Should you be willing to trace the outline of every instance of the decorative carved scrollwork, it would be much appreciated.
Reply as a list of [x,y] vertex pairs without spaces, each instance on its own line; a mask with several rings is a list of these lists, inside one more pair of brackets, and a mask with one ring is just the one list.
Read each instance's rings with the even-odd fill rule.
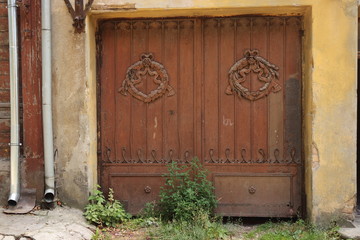
[[247,158],[247,151],[243,147],[240,151],[240,159],[230,157],[231,151],[229,148],[226,148],[224,154],[225,158],[215,156],[215,149],[209,149],[208,153],[204,160],[205,164],[301,164],[300,157],[296,155],[296,149],[294,148],[289,149],[287,156],[289,156],[282,159],[280,156],[280,150],[276,148],[273,153],[269,152],[268,155],[263,148],[258,149],[258,158],[255,157],[252,159]]
[[[281,87],[278,82],[279,74],[278,72],[279,68],[273,64],[270,63],[265,59],[259,56],[259,50],[246,50],[244,54],[244,58],[240,59],[231,67],[228,74],[229,78],[229,85],[226,90],[226,94],[231,95],[235,92],[238,96],[253,101],[257,100],[266,96],[271,92],[277,92],[281,90]],[[247,88],[243,84],[246,80],[247,75],[251,72],[256,73],[259,81],[264,83],[262,87],[255,91],[251,91],[251,89]]]
[[[286,152],[286,154],[281,154],[279,149],[275,148],[272,152],[267,152],[261,148],[257,150],[257,157],[250,158],[250,155],[245,148],[233,152],[230,148],[226,148],[222,154],[211,148],[207,153],[204,159],[204,163],[209,164],[247,164],[245,165],[254,164],[301,164],[301,158],[294,147],[290,147]],[[166,164],[174,162],[181,164],[190,164],[194,156],[192,150],[186,150],[182,153],[178,153],[175,149],[170,149],[165,152],[160,152],[154,149],[150,150],[147,155],[143,149],[138,149],[133,152],[133,156],[125,147],[121,147],[121,159],[115,159],[111,154],[111,149],[105,146],[104,157],[104,162],[114,164]],[[231,155],[236,155],[239,154],[239,158],[235,158]]]
[[[118,91],[122,94],[126,96],[128,92],[134,97],[143,102],[148,103],[153,101],[162,96],[167,92],[168,92],[167,96],[171,96],[175,94],[175,92],[169,84],[169,80],[167,72],[163,65],[153,60],[153,56],[151,52],[147,54],[142,54],[140,60],[132,65],[127,69],[126,77],[122,84],[122,87]],[[139,90],[136,86],[143,82],[143,76],[148,76],[152,78],[154,83],[158,85],[158,87],[147,94]]]

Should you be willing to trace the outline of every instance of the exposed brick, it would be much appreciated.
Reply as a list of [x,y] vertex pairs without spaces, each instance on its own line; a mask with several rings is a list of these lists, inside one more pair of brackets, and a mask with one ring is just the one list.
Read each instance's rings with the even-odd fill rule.
[[[0,129],[6,129],[10,130],[10,117],[6,118],[8,119],[0,119]],[[11,109],[9,108],[5,108],[6,109],[5,110],[9,111]],[[3,108],[2,108],[0,108],[0,110],[5,109]]]
[[9,148],[8,143],[2,144],[0,142],[0,158],[8,158],[10,155],[10,146]]
[[8,9],[6,8],[7,4],[7,3],[0,2],[0,16],[7,16],[8,12]]
[[1,17],[0,15],[0,31],[3,32],[7,32],[8,30],[8,18],[6,17]]
[[9,75],[9,62],[7,61],[0,61],[0,75]]
[[0,130],[0,143],[4,143],[2,144],[6,143],[5,144],[9,142],[10,138],[10,131],[5,131],[1,132]]
[[0,46],[0,61],[8,61],[9,57],[9,50],[8,46]]
[[10,84],[9,75],[0,75],[0,89],[9,88],[10,88]]
[[10,89],[0,89],[0,101],[1,103],[10,102]]
[[[8,107],[0,107],[0,159],[3,158],[8,158],[10,153],[10,148],[8,144],[10,141],[10,108]],[[22,143],[22,133],[21,136],[20,140]],[[22,121],[20,121],[21,127],[22,125]]]
[[7,45],[9,44],[8,37],[8,32],[0,32],[0,45]]

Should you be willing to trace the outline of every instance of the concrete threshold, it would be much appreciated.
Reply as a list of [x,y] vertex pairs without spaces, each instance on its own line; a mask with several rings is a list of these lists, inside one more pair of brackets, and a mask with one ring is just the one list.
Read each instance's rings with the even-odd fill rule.
[[354,221],[348,226],[340,228],[339,230],[339,234],[340,234],[342,238],[347,239],[353,239],[360,240],[360,216],[358,213],[355,217]]
[[62,240],[66,239],[77,240],[89,240],[92,238],[95,227],[88,224],[83,216],[83,212],[80,210],[67,207],[57,207],[52,210],[35,210],[25,214],[5,214],[2,208],[0,208],[0,240],[16,240],[14,239],[27,240],[29,239],[34,240]]

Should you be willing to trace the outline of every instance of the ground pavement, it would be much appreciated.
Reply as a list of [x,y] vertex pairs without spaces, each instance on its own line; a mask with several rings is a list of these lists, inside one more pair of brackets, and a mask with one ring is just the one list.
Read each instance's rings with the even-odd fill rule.
[[[83,212],[80,210],[67,207],[57,207],[52,210],[34,210],[27,214],[5,214],[2,208],[0,208],[0,240],[90,240],[96,227],[88,224],[83,216]],[[360,215],[357,215],[354,221],[348,226],[341,228],[339,232],[346,239],[360,239]]]
[[52,210],[36,210],[26,214],[19,215],[3,213],[3,209],[0,208],[0,240],[78,240],[90,240],[93,234],[91,230],[94,230],[94,227],[88,224],[83,216],[83,212],[80,210],[67,207],[57,207]]
[[341,228],[340,228],[339,232],[341,236],[345,239],[356,239],[360,240],[360,214],[359,209],[354,220],[351,224],[350,224]]

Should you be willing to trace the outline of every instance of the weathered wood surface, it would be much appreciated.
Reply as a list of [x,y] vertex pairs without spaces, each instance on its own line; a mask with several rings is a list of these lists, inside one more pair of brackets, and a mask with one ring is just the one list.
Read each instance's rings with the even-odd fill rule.
[[[99,128],[100,178],[104,188],[118,188],[118,198],[128,205],[128,210],[135,213],[146,202],[156,197],[156,193],[144,194],[143,184],[152,184],[155,192],[161,182],[161,173],[165,171],[165,164],[174,161],[188,163],[194,156],[198,157],[212,173],[211,177],[217,187],[216,192],[221,199],[218,210],[220,214],[251,216],[289,216],[296,214],[301,202],[301,17],[233,17],[229,18],[109,20],[100,24],[101,48],[98,60],[101,64],[98,84],[100,121]],[[160,73],[147,66],[153,62],[143,62],[143,69],[135,69],[134,65],[142,63],[141,56],[149,55],[164,68],[169,78],[169,84],[174,91],[173,95],[162,92],[156,100],[147,101],[149,95],[160,90]],[[252,183],[259,193],[249,196],[248,188],[234,189],[239,185]],[[230,69],[241,61],[246,65],[240,65],[230,78]],[[235,198],[234,193],[245,197]]]

